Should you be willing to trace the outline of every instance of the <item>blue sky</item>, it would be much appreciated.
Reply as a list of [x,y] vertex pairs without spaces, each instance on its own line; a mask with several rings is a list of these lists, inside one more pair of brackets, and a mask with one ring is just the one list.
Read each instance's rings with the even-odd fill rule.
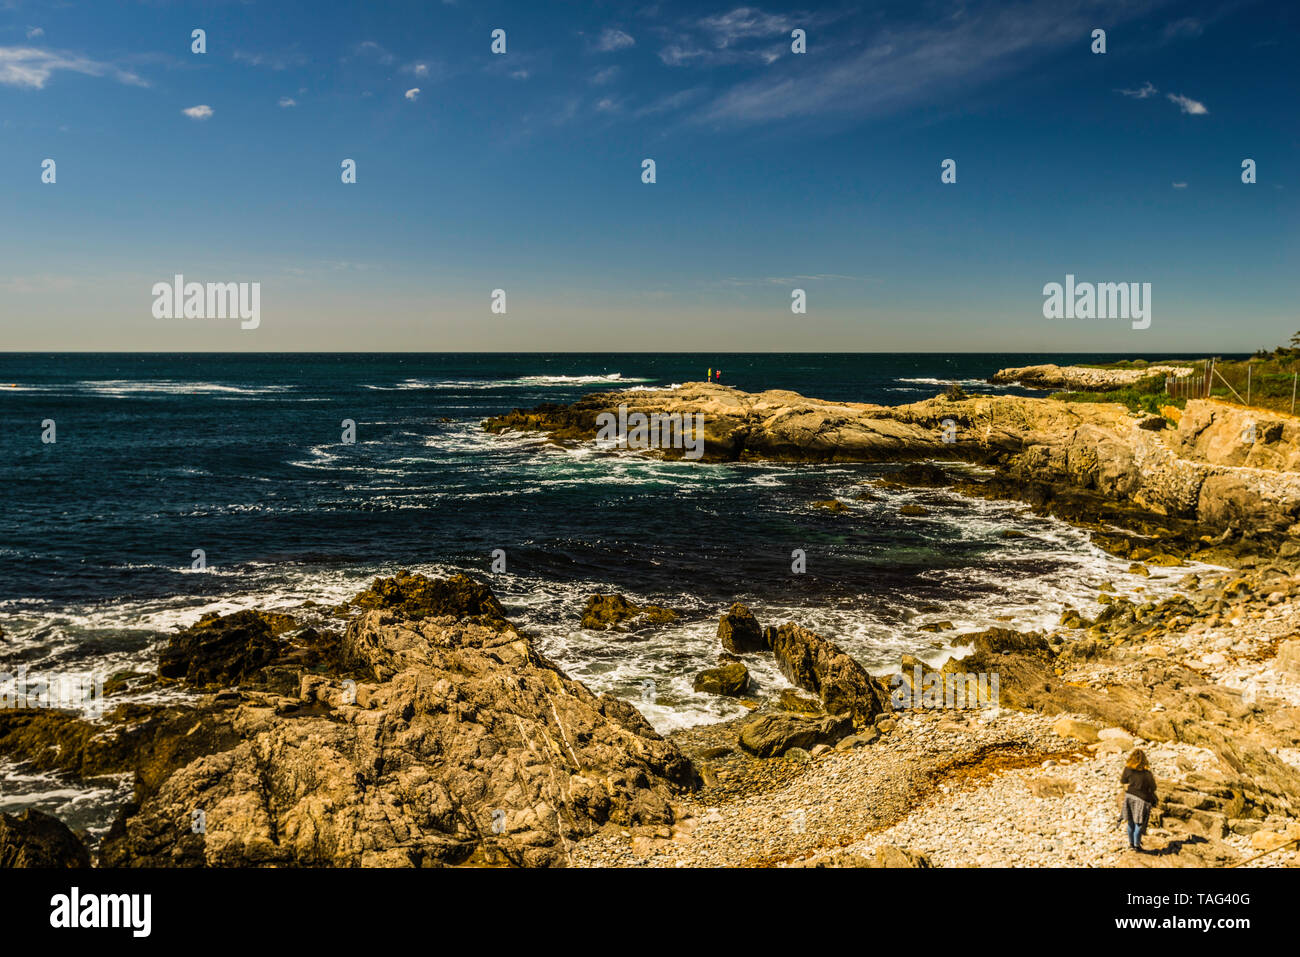
[[[792,7],[727,3],[216,2],[0,3],[0,348],[159,350],[1025,351],[1238,352],[1281,343],[1300,327],[1297,225],[1297,7],[1265,2],[919,2]],[[1080,281],[1152,283],[1152,327],[1136,332],[1121,320],[1045,320],[1041,287],[1070,273]],[[151,286],[178,273],[198,282],[261,282],[261,324],[153,318]],[[808,314],[790,313],[793,288],[807,290]],[[507,290],[507,314],[489,312],[494,288]],[[939,182],[943,159],[957,160],[957,183]],[[1242,159],[1256,160],[1258,183],[1241,183]],[[343,159],[357,161],[357,183],[340,183]],[[657,183],[641,183],[642,159],[656,160]],[[506,30],[506,54],[491,53],[491,31]],[[56,160],[57,183],[41,183],[43,159]],[[790,51],[794,28],[806,30],[807,53]],[[207,53],[191,53],[193,29],[205,29]],[[1106,54],[1090,51],[1095,28],[1106,29]]]

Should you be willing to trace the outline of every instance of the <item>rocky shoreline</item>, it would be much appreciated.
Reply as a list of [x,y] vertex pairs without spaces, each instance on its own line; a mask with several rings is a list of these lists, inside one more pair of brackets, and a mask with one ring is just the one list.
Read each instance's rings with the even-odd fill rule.
[[1160,377],[1181,378],[1192,375],[1193,369],[1190,365],[1143,364],[1132,368],[1098,368],[1083,366],[1060,366],[1049,364],[1001,369],[989,378],[990,384],[1014,384],[1033,389],[1076,391],[1106,391],[1133,386],[1144,379],[1155,376]]
[[[606,393],[489,420],[488,430],[542,430],[561,443],[594,439],[596,416],[622,404],[647,414],[703,413],[705,461],[902,462],[890,482],[1019,501],[1092,530],[1094,543],[1131,561],[1130,575],[1194,560],[1220,567],[1184,577],[1172,597],[1144,602],[1104,587],[1095,619],[1068,610],[1056,628],[1030,634],[994,627],[949,639],[958,650],[946,663],[899,660],[904,681],[868,673],[829,637],[740,605],[718,609],[718,663],[696,679],[711,694],[743,694],[754,656],[770,656],[791,688],[738,720],[659,735],[628,701],[593,693],[542,656],[485,585],[464,576],[435,580],[405,573],[380,580],[315,624],[257,611],[207,617],[168,639],[155,674],[115,676],[111,691],[170,684],[190,692],[184,704],[121,704],[98,722],[60,711],[0,709],[0,756],[75,782],[129,773],[135,793],[96,848],[41,812],[0,816],[0,866],[382,866],[1226,866],[1281,847],[1250,866],[1296,865],[1300,822],[1300,483],[1297,421],[1254,413],[1253,442],[1242,441],[1244,411],[1201,401],[1163,416],[1130,415],[1123,407],[1010,397],[933,400],[899,407],[823,402],[782,391],[749,395],[716,385],[690,384],[668,392]],[[1114,817],[1122,755],[1136,745],[1149,750],[1161,797],[1145,856],[1128,852]],[[674,611],[593,594],[579,624],[617,630],[664,626]],[[954,707],[921,694],[975,674],[997,677],[996,693]],[[981,478],[955,474],[934,461],[989,465]]]

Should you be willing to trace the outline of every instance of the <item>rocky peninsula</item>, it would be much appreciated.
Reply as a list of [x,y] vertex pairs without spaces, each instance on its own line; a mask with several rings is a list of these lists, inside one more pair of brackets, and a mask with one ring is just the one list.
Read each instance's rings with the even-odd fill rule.
[[[671,391],[596,393],[568,406],[549,404],[487,420],[488,431],[542,431],[558,442],[594,440],[597,416],[626,405],[628,415],[703,415],[703,462],[762,460],[805,463],[963,461],[994,467],[996,475],[977,489],[983,495],[1022,499],[1075,522],[1111,522],[1176,542],[1185,551],[1206,551],[1235,541],[1263,555],[1293,542],[1300,530],[1300,419],[1206,400],[1190,400],[1184,409],[1168,407],[1162,415],[1136,414],[1117,404],[1063,402],[1011,396],[942,397],[897,407],[824,401],[781,390],[750,394],[716,384],[689,383]],[[648,454],[680,458],[680,450],[665,448]],[[1205,537],[1223,536],[1222,541],[1200,542]]]
[[1049,364],[1001,369],[989,378],[991,384],[1016,384],[1026,388],[1074,391],[1105,391],[1128,387],[1152,376],[1178,378],[1190,376],[1194,370],[1191,365],[1143,364],[1130,368],[1100,368],[1085,366],[1060,366]]

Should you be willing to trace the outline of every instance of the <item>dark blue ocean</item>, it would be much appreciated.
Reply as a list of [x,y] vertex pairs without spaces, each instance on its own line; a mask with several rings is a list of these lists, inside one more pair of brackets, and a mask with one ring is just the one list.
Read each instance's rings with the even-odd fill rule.
[[[939,654],[943,637],[920,629],[927,621],[948,620],[962,630],[1000,621],[1024,628],[1053,623],[1066,603],[1088,608],[1098,583],[1125,580],[1122,564],[1091,547],[1081,532],[1008,503],[969,501],[922,490],[884,492],[876,502],[854,501],[855,486],[888,473],[890,466],[808,467],[671,463],[587,447],[558,448],[534,435],[491,436],[480,429],[484,417],[544,402],[569,402],[593,390],[666,388],[721,369],[722,382],[748,391],[779,388],[825,398],[895,404],[927,398],[954,380],[970,391],[1020,392],[983,384],[1000,367],[1041,362],[1106,361],[1105,356],[1017,355],[350,354],[248,355],[0,354],[0,629],[0,672],[149,669],[164,635],[208,612],[257,607],[307,616],[357,592],[373,577],[406,568],[436,575],[464,571],[488,580],[516,619],[560,665],[595,689],[627,695],[662,729],[738,715],[741,705],[691,691],[692,677],[717,657],[716,617],[735,600],[748,602],[764,624],[795,620],[836,639],[872,670],[895,667],[902,651]],[[684,621],[640,640],[582,631],[577,622],[587,594],[610,589],[683,610]],[[785,685],[770,663],[757,662],[754,673],[765,694]],[[811,501],[843,497],[852,512],[838,516],[809,506]],[[897,508],[909,502],[928,503],[929,517],[900,520]],[[791,574],[792,550],[807,552],[807,574]],[[343,419],[356,421],[357,444],[341,444]],[[506,552],[506,573],[490,574],[494,549]],[[10,779],[10,801],[38,787]],[[40,441],[46,419],[55,420],[56,442]],[[207,570],[191,569],[195,548],[206,552]]]

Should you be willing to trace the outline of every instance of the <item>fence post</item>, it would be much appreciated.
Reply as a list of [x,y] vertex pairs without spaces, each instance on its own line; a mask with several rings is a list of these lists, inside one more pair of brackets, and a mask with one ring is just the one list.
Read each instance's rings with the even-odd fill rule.
[[1248,363],[1248,375],[1247,388],[1246,405],[1249,406],[1251,397],[1251,387],[1252,379],[1251,375],[1253,367]]
[[1293,376],[1293,391],[1291,405],[1291,413],[1293,416],[1295,412],[1296,392],[1297,379],[1300,379],[1300,373],[1295,373]]

